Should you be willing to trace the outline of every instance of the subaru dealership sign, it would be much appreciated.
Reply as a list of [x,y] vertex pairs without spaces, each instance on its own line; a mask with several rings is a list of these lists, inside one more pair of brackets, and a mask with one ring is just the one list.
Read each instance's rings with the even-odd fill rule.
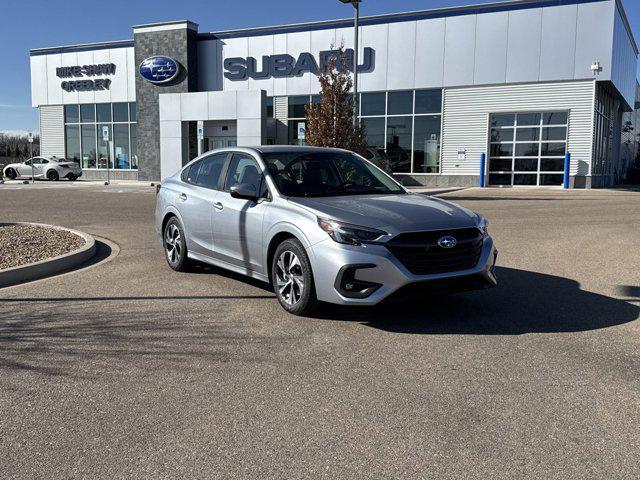
[[[232,80],[245,80],[249,78],[255,79],[278,78],[300,76],[305,73],[320,74],[332,57],[336,58],[339,51],[335,50],[328,50],[319,52],[319,63],[311,53],[305,52],[301,53],[297,59],[288,54],[267,55],[262,57],[262,67],[258,70],[257,61],[254,57],[243,58],[239,57],[228,58],[224,60],[225,78]],[[375,53],[372,48],[366,47],[364,51],[363,63],[358,66],[358,72],[369,72],[374,69]],[[344,54],[344,68],[353,72],[354,56],[354,49],[345,49]]]
[[162,84],[170,82],[178,76],[180,69],[179,63],[169,57],[163,56],[154,56],[146,59],[140,64],[139,71],[140,75],[148,81],[155,84]]

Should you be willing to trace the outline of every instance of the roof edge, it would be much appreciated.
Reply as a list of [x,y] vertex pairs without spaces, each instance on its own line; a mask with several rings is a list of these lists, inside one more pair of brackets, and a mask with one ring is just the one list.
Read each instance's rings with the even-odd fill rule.
[[31,49],[29,50],[30,56],[48,55],[51,54],[77,52],[81,51],[96,50],[114,48],[125,48],[134,46],[134,42],[133,38],[128,40],[124,40],[101,42],[88,43],[72,45],[61,46]]
[[145,24],[140,24],[132,26],[134,33],[141,33],[157,31],[170,30],[184,28],[191,30],[197,31],[199,25],[195,22],[188,20],[175,20],[173,21],[157,22]]
[[620,13],[624,23],[626,29],[636,54],[637,56],[639,53],[638,46],[635,39],[625,10],[623,5],[622,0],[616,0],[616,5]]
[[[382,14],[360,17],[360,26],[384,23],[394,23],[419,19],[446,17],[514,10],[602,2],[608,0],[502,0],[481,4],[473,4],[414,11]],[[290,24],[207,32],[203,32],[199,34],[200,39],[213,38],[229,38],[245,36],[255,36],[276,33],[285,33],[302,29],[318,30],[332,28],[342,28],[353,24],[353,17],[340,19],[306,22]]]

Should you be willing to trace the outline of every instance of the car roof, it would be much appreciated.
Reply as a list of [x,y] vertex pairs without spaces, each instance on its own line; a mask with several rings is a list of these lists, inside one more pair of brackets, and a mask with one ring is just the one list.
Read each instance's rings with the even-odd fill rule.
[[302,153],[325,152],[329,151],[340,152],[344,152],[347,150],[336,148],[319,147],[307,146],[298,146],[276,145],[269,146],[261,146],[253,147],[253,149],[261,153],[286,153],[297,152]]

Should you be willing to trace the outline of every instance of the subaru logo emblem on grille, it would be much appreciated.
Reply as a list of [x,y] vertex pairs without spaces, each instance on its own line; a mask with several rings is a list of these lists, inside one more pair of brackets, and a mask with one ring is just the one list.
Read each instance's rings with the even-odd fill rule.
[[445,236],[440,238],[437,242],[439,246],[443,248],[448,249],[455,247],[457,244],[457,239],[451,236]]
[[139,71],[141,76],[150,82],[156,84],[168,83],[176,78],[179,74],[180,66],[176,61],[169,57],[163,56],[154,56],[146,59],[140,64]]

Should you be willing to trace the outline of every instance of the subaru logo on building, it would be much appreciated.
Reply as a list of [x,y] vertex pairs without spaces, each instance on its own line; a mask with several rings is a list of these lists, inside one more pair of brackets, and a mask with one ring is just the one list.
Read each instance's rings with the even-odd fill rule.
[[160,84],[167,83],[175,79],[179,73],[180,69],[180,65],[176,61],[169,57],[163,56],[154,56],[146,59],[140,64],[139,71],[141,76],[150,82],[156,84]]
[[457,239],[451,236],[445,236],[440,238],[437,242],[439,246],[443,248],[448,249],[455,247],[457,244]]

